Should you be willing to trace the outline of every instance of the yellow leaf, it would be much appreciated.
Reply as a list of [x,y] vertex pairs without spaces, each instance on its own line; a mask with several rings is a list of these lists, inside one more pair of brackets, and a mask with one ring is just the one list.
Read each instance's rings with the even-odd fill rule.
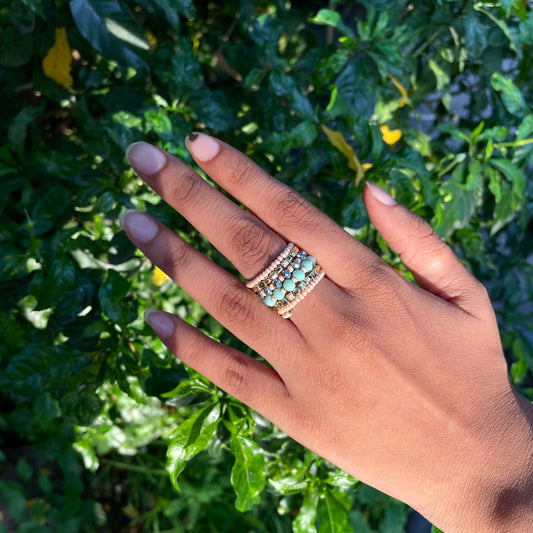
[[55,35],[55,42],[42,62],[42,67],[45,75],[53,80],[60,85],[68,89],[72,86],[73,80],[70,73],[72,60],[72,53],[68,41],[65,28],[56,28]]
[[363,163],[363,168],[365,171],[368,170],[374,166],[372,165],[374,164],[366,162],[368,163]]
[[406,105],[407,99],[407,92],[405,88],[403,86],[392,74],[388,73],[387,74],[388,76],[399,91],[401,94],[402,98],[398,106],[398,107],[402,107]]
[[158,287],[159,287],[166,283],[170,278],[160,269],[156,266],[155,265],[154,270],[154,271],[151,278],[152,283]]
[[345,140],[341,132],[331,130],[324,125],[321,126],[331,144],[344,155],[348,163],[348,167],[356,173],[355,184],[358,185],[364,176],[365,170],[359,160],[352,148]]
[[397,142],[401,139],[402,133],[400,129],[392,130],[386,125],[382,125],[380,128],[383,138],[384,142],[390,146],[394,145]]

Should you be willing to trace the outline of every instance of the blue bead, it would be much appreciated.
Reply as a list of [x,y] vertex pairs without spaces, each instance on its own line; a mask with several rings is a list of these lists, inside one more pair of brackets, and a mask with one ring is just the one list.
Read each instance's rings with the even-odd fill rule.
[[301,262],[301,269],[305,271],[306,272],[310,272],[313,268],[313,263],[309,261],[305,260]]
[[305,278],[305,272],[304,274],[303,270],[295,270],[293,273],[293,278],[297,280],[298,281],[303,281]]
[[307,253],[305,251],[301,250],[297,255],[297,257],[302,258],[300,259],[305,259],[307,255]]
[[284,289],[290,292],[290,291],[294,290],[296,286],[294,282],[290,279],[286,279],[283,284]]
[[272,290],[270,288],[266,288],[264,289],[264,293],[267,297],[268,296],[272,295]]
[[283,292],[278,288],[279,289],[274,290],[273,295],[274,298],[278,301],[282,300],[284,297],[285,296]]
[[288,270],[284,270],[282,274],[284,278],[290,278],[291,276],[291,272]]
[[277,287],[277,289],[282,287],[282,282],[278,279],[277,279],[273,281],[273,284],[276,289]]
[[270,296],[267,296],[263,301],[263,303],[269,307],[272,307],[278,302]]
[[283,267],[287,267],[290,263],[288,259],[284,259],[281,263],[281,264]]

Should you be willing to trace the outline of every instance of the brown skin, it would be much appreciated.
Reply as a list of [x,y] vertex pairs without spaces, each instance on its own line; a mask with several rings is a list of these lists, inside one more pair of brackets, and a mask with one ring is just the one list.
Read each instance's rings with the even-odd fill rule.
[[217,191],[185,164],[164,152],[164,164],[155,174],[142,169],[143,149],[132,148],[128,159],[147,184],[202,232],[248,279],[266,267],[290,241],[315,256],[327,275],[295,310],[290,320],[284,320],[264,305],[244,284],[193,249],[172,231],[156,222],[158,231],[147,240],[136,238],[134,222],[150,224],[146,215],[125,214],[123,224],[132,242],[227,328],[270,362],[272,369],[246,355],[210,339],[175,316],[152,311],[147,320],[173,354],[273,422],[293,438],[362,481],[411,505],[444,531],[524,532],[533,530],[533,407],[511,388],[494,314],[485,289],[462,265],[426,222],[399,204],[380,203],[378,191],[367,185],[362,194],[370,220],[416,278],[418,285],[410,283],[301,196],[273,178],[232,147],[201,134],[187,144],[200,167],[225,190],[250,209],[246,212]]

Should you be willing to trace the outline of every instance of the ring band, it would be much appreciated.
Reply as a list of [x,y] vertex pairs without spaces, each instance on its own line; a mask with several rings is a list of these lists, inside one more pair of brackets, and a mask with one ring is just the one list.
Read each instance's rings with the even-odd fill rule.
[[315,258],[308,255],[305,251],[300,249],[292,243],[288,243],[284,249],[272,263],[253,279],[247,281],[246,286],[259,296],[263,303],[274,310],[281,316],[286,319],[291,316],[293,308],[309,294],[324,276],[325,272],[316,262]]

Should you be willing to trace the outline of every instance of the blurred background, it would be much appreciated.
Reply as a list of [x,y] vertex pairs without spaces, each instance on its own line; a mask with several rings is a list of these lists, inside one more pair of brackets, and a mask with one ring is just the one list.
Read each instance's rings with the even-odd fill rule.
[[272,425],[174,359],[145,325],[141,313],[150,306],[176,313],[217,340],[252,353],[130,245],[117,221],[124,208],[144,209],[230,271],[235,271],[200,235],[142,184],[124,160],[124,149],[133,141],[146,140],[193,164],[184,146],[184,135],[196,130],[214,134],[237,147],[283,182],[288,183],[410,279],[401,263],[368,223],[360,195],[367,178],[390,191],[396,199],[428,220],[467,266],[487,286],[496,310],[512,381],[527,398],[533,399],[532,257],[532,165],[533,9],[527,0],[471,1],[429,0],[299,1],[265,0],[206,2],[195,0],[0,0],[0,453],[0,532],[220,532],[317,533],[431,531],[431,527],[402,504],[364,485],[298,445]]

